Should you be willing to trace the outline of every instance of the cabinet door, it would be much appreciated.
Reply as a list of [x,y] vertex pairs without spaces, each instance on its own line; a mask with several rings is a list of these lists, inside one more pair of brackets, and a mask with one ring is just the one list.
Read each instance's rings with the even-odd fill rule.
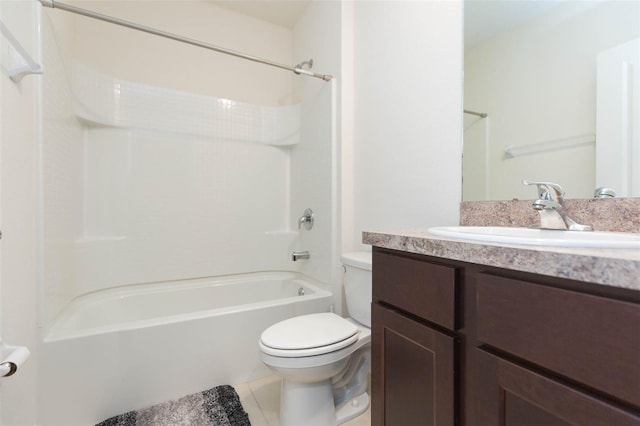
[[452,425],[456,423],[456,388],[455,384],[456,352],[456,338],[444,334],[378,304],[374,303],[372,309],[372,425],[402,426],[425,425]]
[[532,282],[489,274],[479,273],[477,280],[476,298],[477,314],[477,336],[478,340],[500,350],[592,388],[632,405],[640,406],[640,305],[637,301],[631,302],[540,285]]
[[482,352],[482,362],[477,371],[481,385],[476,402],[477,424],[513,426],[562,426],[569,425],[592,426],[613,425],[619,426],[630,425],[640,426],[640,417],[570,386],[498,357]]

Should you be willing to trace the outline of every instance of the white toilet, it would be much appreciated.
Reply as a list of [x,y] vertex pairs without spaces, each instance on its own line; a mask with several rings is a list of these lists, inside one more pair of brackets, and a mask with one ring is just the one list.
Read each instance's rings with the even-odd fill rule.
[[271,326],[262,333],[259,343],[262,361],[277,374],[283,378],[280,406],[280,426],[332,426],[341,424],[363,413],[369,405],[369,397],[367,393],[368,373],[370,369],[371,311],[371,252],[355,252],[343,255],[341,259],[345,267],[344,282],[346,302],[350,317],[345,319],[333,313],[310,314],[291,318]]

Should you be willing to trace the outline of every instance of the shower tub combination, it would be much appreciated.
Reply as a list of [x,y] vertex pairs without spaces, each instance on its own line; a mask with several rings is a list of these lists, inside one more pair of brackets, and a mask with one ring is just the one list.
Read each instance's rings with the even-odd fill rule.
[[[239,384],[272,373],[261,363],[258,341],[263,330],[276,322],[298,315],[329,311],[334,300],[330,291],[338,274],[333,261],[335,202],[335,152],[335,82],[305,88],[302,104],[265,106],[123,80],[83,65],[90,53],[62,59],[67,50],[56,39],[52,21],[43,20],[43,56],[47,71],[42,78],[42,183],[42,275],[41,344],[39,348],[38,425],[90,425],[115,415],[223,384]],[[299,242],[300,234],[284,224],[306,196],[309,182],[319,189],[312,199],[318,216],[328,219],[314,231],[313,245],[303,248],[321,254],[302,265],[291,265],[287,255]],[[121,22],[56,1],[57,8],[119,24]],[[327,81],[331,76],[309,72],[309,61],[288,70]],[[247,226],[246,211],[256,205],[270,206]],[[299,186],[289,176],[301,169],[312,179]],[[323,282],[292,272],[246,272],[253,271],[287,271],[294,266]],[[194,41],[171,35],[172,41]],[[287,98],[295,87],[286,84]],[[130,29],[150,28],[131,24]]]
[[73,301],[58,318],[45,335],[41,360],[49,379],[43,384],[48,387],[41,402],[43,424],[93,424],[112,416],[222,384],[238,384],[270,374],[260,360],[257,342],[262,331],[271,324],[293,316],[330,310],[333,299],[331,293],[323,289],[321,284],[303,275],[287,272],[270,272],[137,285],[105,290],[82,296]]

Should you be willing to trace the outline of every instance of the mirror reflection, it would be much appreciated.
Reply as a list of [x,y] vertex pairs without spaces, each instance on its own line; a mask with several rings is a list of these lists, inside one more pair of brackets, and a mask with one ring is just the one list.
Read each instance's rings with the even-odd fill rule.
[[598,186],[614,188],[618,197],[640,196],[640,45],[639,40],[640,2],[596,0],[564,1],[515,1],[465,0],[463,201],[522,199],[532,199],[536,196],[531,187],[522,186],[522,179],[558,182],[562,186],[568,198],[591,198]]

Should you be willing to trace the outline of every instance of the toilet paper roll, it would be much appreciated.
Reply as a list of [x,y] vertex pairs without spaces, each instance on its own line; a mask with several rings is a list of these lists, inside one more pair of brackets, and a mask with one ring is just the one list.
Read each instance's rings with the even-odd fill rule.
[[8,377],[14,374],[24,363],[30,357],[30,352],[28,348],[24,347],[15,347],[2,344],[2,353],[4,356],[0,364],[0,377]]

